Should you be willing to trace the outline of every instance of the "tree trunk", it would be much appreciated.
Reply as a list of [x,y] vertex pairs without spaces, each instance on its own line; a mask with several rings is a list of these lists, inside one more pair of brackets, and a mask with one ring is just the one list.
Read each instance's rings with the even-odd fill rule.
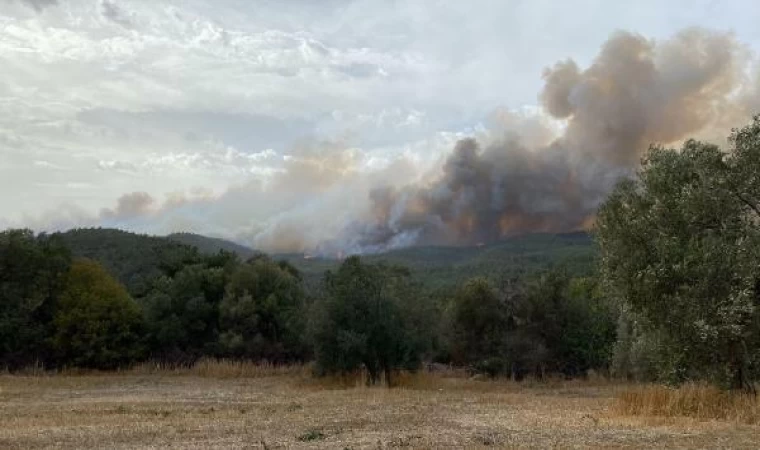
[[745,358],[745,344],[743,343],[731,345],[731,367],[732,373],[731,386],[731,390],[740,391],[756,396],[757,392],[751,379],[748,378],[746,371]]
[[365,364],[369,377],[367,381],[368,386],[369,385],[376,385],[379,379],[379,371],[377,366],[373,364]]

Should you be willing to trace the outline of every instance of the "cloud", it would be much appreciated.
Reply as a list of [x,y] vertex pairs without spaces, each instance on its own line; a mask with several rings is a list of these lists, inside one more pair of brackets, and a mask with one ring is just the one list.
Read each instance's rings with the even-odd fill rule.
[[101,4],[101,8],[103,16],[112,21],[126,28],[131,28],[134,24],[134,16],[117,5],[116,3],[109,0],[103,0]]
[[94,108],[78,112],[78,119],[85,124],[119,130],[130,135],[147,135],[171,134],[189,142],[218,141],[232,147],[249,151],[271,148],[282,150],[293,143],[296,139],[314,135],[316,123],[300,118],[280,118],[264,114],[240,113],[217,111],[162,109],[134,112],[117,110],[109,108]]
[[35,11],[40,12],[49,6],[53,6],[58,4],[58,0],[18,0],[22,3],[34,9]]

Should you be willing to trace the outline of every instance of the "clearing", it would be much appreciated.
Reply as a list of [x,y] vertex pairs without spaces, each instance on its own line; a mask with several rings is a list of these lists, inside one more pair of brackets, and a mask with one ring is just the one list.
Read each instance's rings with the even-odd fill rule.
[[627,417],[614,412],[615,397],[624,386],[599,382],[523,383],[475,381],[455,378],[432,378],[400,388],[342,388],[320,384],[301,374],[237,378],[211,377],[194,374],[135,373],[128,372],[119,374],[35,376],[0,376],[0,448],[340,448],[381,448],[578,447],[756,448],[760,439],[760,426],[724,421],[666,417]]

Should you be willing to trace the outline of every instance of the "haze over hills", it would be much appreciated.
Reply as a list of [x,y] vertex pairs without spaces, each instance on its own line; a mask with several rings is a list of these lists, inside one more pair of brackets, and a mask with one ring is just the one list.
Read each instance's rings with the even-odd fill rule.
[[219,238],[205,236],[198,234],[186,232],[171,233],[166,237],[170,240],[194,247],[204,254],[215,254],[222,250],[224,251],[236,253],[240,258],[244,260],[261,253],[248,247],[231,241]]
[[[494,279],[506,276],[533,272],[551,267],[559,267],[577,276],[585,276],[592,272],[596,251],[595,245],[589,233],[578,232],[558,234],[544,233],[528,234],[509,238],[489,244],[474,246],[417,246],[362,256],[367,262],[384,262],[408,267],[417,278],[430,288],[441,288],[455,285],[474,276],[483,276]],[[305,256],[301,254],[283,254],[275,257],[287,260],[301,271],[307,280],[320,276],[325,270],[337,267],[338,259]]]
[[[473,276],[485,276],[493,279],[523,273],[528,273],[551,267],[563,267],[573,275],[584,276],[592,271],[596,249],[591,238],[587,233],[547,234],[517,236],[481,246],[419,246],[362,256],[369,262],[384,262],[408,267],[416,278],[432,289],[450,287]],[[189,233],[177,233],[164,237],[144,235],[115,229],[92,228],[72,230],[59,234],[75,255],[99,261],[128,287],[131,292],[139,292],[151,278],[161,274],[161,269],[192,258],[197,254],[213,255],[222,250],[235,253],[243,260],[261,253],[255,250],[227,240]],[[272,254],[273,259],[288,261],[300,270],[309,285],[318,284],[325,271],[337,268],[340,258],[316,257],[300,254]]]

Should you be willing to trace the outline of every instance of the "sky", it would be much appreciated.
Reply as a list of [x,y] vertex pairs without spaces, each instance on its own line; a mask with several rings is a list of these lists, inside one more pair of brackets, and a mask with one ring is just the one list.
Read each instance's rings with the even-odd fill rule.
[[[503,129],[505,115],[520,121],[543,115],[540,99],[545,69],[571,57],[581,68],[590,65],[610,35],[622,29],[655,41],[665,40],[684,29],[696,26],[730,34],[752,58],[760,45],[760,3],[715,0],[612,2],[605,0],[420,1],[72,0],[0,0],[0,227],[26,227],[48,231],[79,226],[113,226],[148,233],[190,231],[225,237],[263,249],[304,250],[339,232],[369,208],[367,198],[374,186],[422,183],[434,176],[458,139]],[[555,121],[546,126],[559,130],[566,124]],[[319,236],[303,240],[316,227]]]

